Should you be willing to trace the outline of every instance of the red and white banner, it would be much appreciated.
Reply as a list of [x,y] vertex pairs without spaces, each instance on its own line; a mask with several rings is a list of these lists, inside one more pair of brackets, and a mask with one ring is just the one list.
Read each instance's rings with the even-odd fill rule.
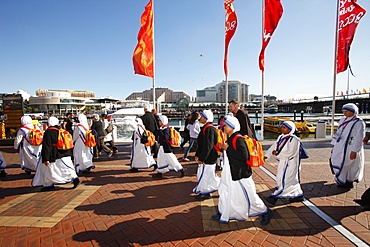
[[283,8],[281,4],[280,0],[263,0],[265,1],[263,13],[264,17],[263,20],[263,33],[262,48],[259,57],[259,67],[262,72],[264,71],[264,53],[267,46],[276,28],[283,13]]
[[235,0],[224,0],[224,5],[226,12],[225,17],[226,15],[225,22],[225,44],[224,65],[224,71],[226,76],[228,76],[228,48],[230,41],[234,34],[236,30],[237,26],[237,18],[236,13],[233,7],[232,2]]
[[153,41],[154,33],[153,6],[152,3],[153,0],[149,0],[148,4],[146,5],[145,10],[141,17],[141,27],[138,34],[138,43],[134,51],[133,56],[133,62],[135,74],[138,74],[154,78],[154,39]]
[[336,72],[337,74],[344,71],[348,68],[349,62],[349,53],[351,44],[354,38],[355,32],[358,24],[360,20],[365,14],[366,10],[359,5],[356,0],[339,0],[339,14],[338,33],[337,56],[336,65],[337,67]]

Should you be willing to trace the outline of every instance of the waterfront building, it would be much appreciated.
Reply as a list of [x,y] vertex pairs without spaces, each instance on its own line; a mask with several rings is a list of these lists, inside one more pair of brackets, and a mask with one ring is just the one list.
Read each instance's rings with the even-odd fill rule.
[[[222,81],[214,86],[205,88],[200,90],[196,90],[196,102],[199,103],[208,102],[221,103],[225,103],[226,99],[226,81]],[[228,101],[232,100],[236,100],[240,102],[249,102],[249,85],[236,80],[229,80],[228,83]]]
[[[190,101],[190,96],[187,94],[183,92],[174,92],[173,90],[166,88],[155,88],[156,102],[159,103],[169,103],[176,104],[178,101],[178,99],[185,98]],[[150,89],[142,92],[135,92],[130,94],[126,99],[127,100],[135,100],[140,99],[149,101],[153,102],[153,91],[154,90]]]
[[42,89],[37,89],[36,92],[36,96],[29,97],[28,106],[32,108],[34,112],[35,111],[51,114],[63,115],[68,112],[77,113],[84,111],[87,101],[91,98],[95,98],[95,93],[90,91],[68,90]]

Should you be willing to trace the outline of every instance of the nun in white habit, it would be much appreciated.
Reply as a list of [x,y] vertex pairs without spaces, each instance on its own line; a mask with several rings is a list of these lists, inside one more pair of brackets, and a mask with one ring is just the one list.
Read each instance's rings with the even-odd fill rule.
[[198,143],[198,147],[195,154],[195,158],[198,164],[197,175],[198,180],[197,184],[193,190],[194,194],[199,194],[194,199],[201,200],[205,200],[211,198],[211,193],[217,191],[220,184],[220,177],[216,173],[216,165],[218,157],[219,156],[217,152],[214,147],[214,143],[216,142],[217,134],[215,129],[212,123],[214,118],[211,110],[203,110],[200,114],[201,116],[200,121],[203,125],[197,139]]
[[36,146],[31,145],[29,139],[30,141],[30,130],[35,128],[39,130],[38,126],[34,126],[32,123],[32,118],[29,116],[22,116],[21,121],[22,127],[18,131],[14,141],[14,149],[19,149],[20,161],[20,166],[27,174],[31,174],[31,172],[35,172],[37,166],[41,159],[41,155],[42,145]]
[[276,178],[277,186],[271,196],[266,198],[268,202],[274,205],[279,198],[287,198],[291,202],[299,202],[304,200],[303,193],[300,184],[300,177],[301,163],[300,150],[303,150],[300,140],[294,133],[296,129],[295,124],[291,121],[283,121],[281,128],[282,135],[278,136],[277,140],[268,150],[265,154],[265,159],[275,155],[277,163],[277,173]]
[[[40,162],[37,167],[36,173],[32,181],[32,186],[43,186],[42,191],[48,191],[55,190],[55,184],[63,184],[73,182],[73,188],[76,188],[80,182],[75,169],[71,158],[72,154],[71,149],[67,150],[59,150],[52,144],[56,144],[58,140],[58,129],[59,120],[55,117],[50,117],[48,120],[48,125],[49,127],[44,133],[42,156],[42,163]],[[56,129],[50,129],[50,127],[55,127]]]
[[86,131],[90,129],[90,128],[88,124],[86,116],[83,114],[78,114],[78,119],[79,123],[75,126],[73,133],[73,137],[74,145],[73,152],[74,162],[77,172],[78,173],[83,172],[81,173],[86,173],[90,172],[90,170],[95,168],[94,164],[93,163],[93,147],[89,147],[85,145],[86,139]]
[[343,105],[342,110],[344,117],[340,119],[337,131],[333,137],[331,143],[333,146],[330,161],[332,172],[335,176],[335,180],[339,188],[353,188],[353,182],[357,182],[362,181],[364,169],[364,155],[363,140],[365,136],[365,124],[363,120],[357,116],[358,112],[358,107],[352,103]]
[[130,163],[131,168],[130,171],[133,172],[137,172],[139,168],[140,169],[145,169],[154,166],[154,169],[156,169],[156,163],[152,155],[151,154],[151,148],[150,146],[146,146],[142,143],[141,142],[141,138],[145,130],[145,128],[141,119],[142,118],[136,118],[136,120],[130,122],[130,126],[135,130],[132,138],[133,140],[131,152],[131,165]]
[[[261,224],[266,225],[270,222],[273,212],[272,210],[268,209],[256,192],[255,184],[252,175],[252,169],[246,163],[249,158],[249,153],[244,139],[238,132],[240,129],[240,124],[237,118],[229,115],[225,120],[224,131],[229,137],[225,144],[220,145],[224,151],[223,168],[221,176],[221,182],[218,189],[219,197],[218,208],[219,214],[212,216],[212,219],[220,221],[220,223],[227,223],[231,220],[243,221],[254,216],[261,216]],[[235,150],[232,144],[235,137],[236,139],[236,148]]]
[[180,163],[172,152],[172,148],[169,143],[170,137],[170,130],[168,124],[168,118],[164,115],[159,115],[159,122],[160,128],[158,131],[158,140],[160,147],[158,152],[157,159],[158,173],[152,175],[153,178],[162,178],[162,174],[171,171],[181,172],[181,177],[185,176],[185,171]]

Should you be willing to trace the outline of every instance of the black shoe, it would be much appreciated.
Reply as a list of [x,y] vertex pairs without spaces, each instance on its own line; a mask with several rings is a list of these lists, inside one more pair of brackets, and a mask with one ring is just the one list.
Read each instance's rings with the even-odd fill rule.
[[304,200],[304,196],[298,196],[300,197],[293,198],[289,198],[289,202],[291,203],[296,202],[303,202]]
[[219,221],[221,217],[221,214],[215,214],[217,215],[212,215],[211,219],[212,217],[212,221],[213,220]]
[[353,182],[347,182],[344,184],[337,184],[338,189],[339,188],[343,188],[348,189],[354,188]]
[[157,164],[154,164],[153,167],[153,171],[157,170],[158,167]]
[[203,201],[203,200],[210,199],[211,198],[210,194],[200,194],[196,196],[195,195],[195,199]]
[[77,187],[79,185],[80,181],[78,177],[74,179],[73,182],[73,189]]
[[51,186],[49,186],[41,188],[42,193],[43,192],[48,191],[54,191],[55,190],[55,186],[53,185]]
[[110,151],[108,155],[109,159],[113,154],[113,151]]
[[267,202],[273,205],[275,205],[278,199],[272,196],[268,196],[270,197],[265,198]]
[[132,168],[131,167],[130,172],[137,172],[140,171],[136,168]]
[[3,170],[1,171],[0,172],[0,177],[6,177],[7,173]]
[[162,178],[162,173],[155,173],[157,174],[153,174],[152,177],[153,178]]
[[366,210],[370,210],[370,204],[368,204],[361,199],[354,199],[353,201],[358,204],[365,208]]
[[261,216],[261,221],[259,222],[263,225],[265,225],[269,224],[273,214],[273,211],[270,209],[267,210],[269,211],[265,214]]
[[181,171],[181,176],[179,177],[184,177],[185,175],[185,173],[187,169],[185,168],[184,167]]

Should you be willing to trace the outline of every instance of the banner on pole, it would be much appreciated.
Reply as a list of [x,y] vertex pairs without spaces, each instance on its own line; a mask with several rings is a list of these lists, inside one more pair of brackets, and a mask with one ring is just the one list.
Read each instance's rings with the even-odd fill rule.
[[274,32],[277,27],[281,17],[283,13],[283,8],[281,4],[280,0],[264,0],[265,2],[263,12],[263,27],[262,48],[259,57],[259,67],[262,72],[264,71],[264,52]]
[[337,74],[344,71],[348,68],[349,64],[349,55],[350,47],[355,35],[356,29],[360,20],[365,14],[366,10],[359,5],[356,0],[341,0],[339,3],[339,20],[337,30],[338,39],[337,50],[338,50],[336,62],[337,70],[336,72]]
[[138,34],[138,43],[134,51],[133,56],[133,63],[135,74],[138,74],[154,78],[154,34],[154,28],[153,9],[152,0],[149,0],[148,4],[146,5],[145,10],[141,17],[141,27]]
[[235,0],[224,0],[224,5],[226,13],[225,17],[225,44],[224,65],[224,71],[226,76],[228,76],[228,48],[230,41],[235,33],[237,26],[237,18],[236,13],[233,7],[232,2]]

